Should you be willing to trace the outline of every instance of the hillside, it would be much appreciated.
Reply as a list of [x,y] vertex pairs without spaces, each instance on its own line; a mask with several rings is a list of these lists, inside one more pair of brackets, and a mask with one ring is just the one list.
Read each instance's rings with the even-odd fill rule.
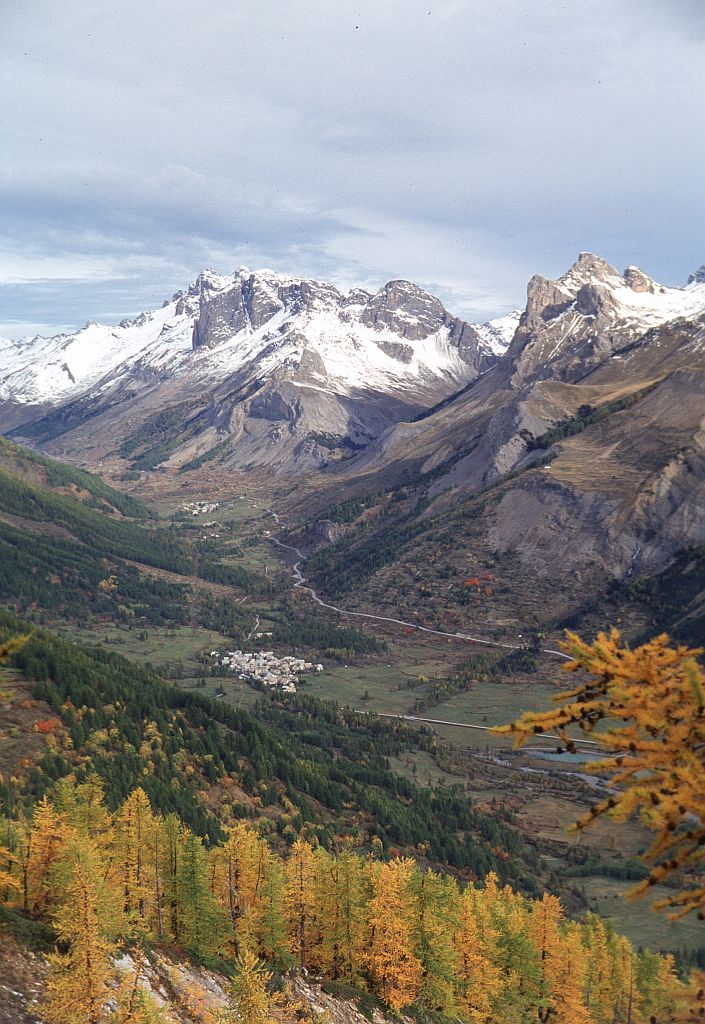
[[[211,1022],[219,1012],[249,1024],[320,1019],[321,1008],[341,1024],[384,1019],[408,1009],[415,1021],[502,1024],[539,1020],[546,1008],[559,1024],[611,1024],[627,1010],[665,1024],[686,988],[675,973],[673,959],[634,948],[593,914],[580,924],[566,921],[560,901],[551,895],[528,901],[490,875],[484,884],[459,887],[453,878],[426,870],[399,856],[362,855],[350,839],[331,852],[299,835],[285,858],[273,851],[263,830],[241,822],[209,850],[174,816],[156,815],[142,788],[133,790],[114,815],[107,812],[97,780],[58,785],[53,800],[38,803],[30,820],[1,821],[9,870],[0,875],[0,885],[10,897],[0,909],[4,937],[0,979],[7,979],[16,1022],[33,1010],[58,1020],[64,1005],[89,1019],[100,1020],[110,1002],[131,1022],[151,1020],[158,1006],[171,1022]],[[45,957],[25,951],[7,932],[46,948],[59,938],[65,953],[47,963]]]
[[559,282],[531,281],[527,305],[509,350],[496,365],[454,397],[414,422],[397,426],[367,450],[333,471],[335,485],[319,480],[311,495],[292,506],[294,521],[317,511],[320,521],[291,536],[309,553],[321,550],[326,519],[337,520],[339,507],[361,510],[335,529],[334,544],[311,564],[320,586],[340,598],[363,582],[380,596],[392,593],[413,601],[414,576],[422,562],[424,585],[439,603],[450,589],[444,580],[498,570],[507,596],[502,612],[491,618],[506,619],[523,607],[543,629],[619,584],[663,573],[685,550],[696,549],[705,541],[702,396],[705,392],[705,323],[701,315],[702,285],[670,291],[637,276],[633,268],[622,277],[602,262],[585,254]]
[[[538,865],[536,856],[511,829],[508,816],[491,817],[473,810],[459,787],[426,790],[391,771],[387,760],[408,750],[431,749],[433,738],[399,724],[389,725],[337,710],[332,704],[305,697],[266,701],[251,712],[168,684],[155,673],[101,649],[81,647],[38,629],[12,663],[20,677],[10,679],[2,716],[6,738],[12,734],[12,723],[28,699],[35,712],[23,728],[44,735],[47,743],[26,760],[22,744],[9,743],[2,768],[2,802],[7,811],[46,793],[57,779],[74,772],[80,780],[93,771],[104,781],[109,806],[115,807],[137,783],[143,785],[158,810],[179,813],[198,834],[213,839],[241,816],[269,818],[285,842],[291,828],[306,822],[327,846],[339,834],[357,835],[363,844],[376,835],[387,845],[411,850],[423,842],[430,860],[482,876],[490,869],[533,888],[527,864]],[[2,636],[28,632],[27,624],[2,612]],[[498,856],[498,848],[512,856]]]
[[102,617],[138,617],[147,622],[184,621],[186,613],[182,603],[187,586],[141,572],[137,565],[164,570],[179,577],[192,571],[192,556],[186,547],[165,529],[158,528],[150,519],[151,514],[139,501],[107,486],[99,477],[19,447],[0,438],[0,545],[4,567],[0,579],[0,600],[22,612],[37,609],[63,619]]

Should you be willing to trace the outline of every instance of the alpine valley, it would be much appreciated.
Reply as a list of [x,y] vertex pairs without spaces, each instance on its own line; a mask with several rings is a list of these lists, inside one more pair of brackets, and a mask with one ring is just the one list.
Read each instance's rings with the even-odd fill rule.
[[[69,960],[83,941],[59,890],[69,876],[77,899],[93,892],[93,927],[121,980],[102,981],[116,1023],[153,1020],[124,1015],[129,984],[176,1023],[245,1020],[227,1007],[268,1005],[263,1021],[416,1021],[425,1024],[608,1024],[668,1019],[690,967],[705,966],[705,942],[695,913],[671,921],[622,896],[637,881],[668,903],[683,878],[652,874],[641,857],[652,841],[646,817],[617,822],[605,814],[622,790],[583,766],[594,757],[595,739],[537,727],[522,750],[490,729],[549,706],[561,683],[566,627],[589,639],[614,624],[632,646],[663,632],[694,648],[705,642],[705,266],[682,287],[664,287],[635,266],[619,272],[598,256],[583,252],[561,278],[531,278],[524,308],[485,323],[467,323],[408,280],[393,280],[373,292],[245,268],[225,277],[208,270],[153,311],[110,327],[92,322],[73,334],[0,341],[0,923],[7,937],[0,958],[0,986],[11,1006],[0,1023],[38,1020],[31,994],[73,983],[69,961],[60,969],[43,954],[57,941]],[[588,814],[592,827],[569,836],[567,825]],[[674,833],[695,827],[689,805]],[[270,969],[285,995],[273,996]],[[702,683],[690,662],[693,694]]]

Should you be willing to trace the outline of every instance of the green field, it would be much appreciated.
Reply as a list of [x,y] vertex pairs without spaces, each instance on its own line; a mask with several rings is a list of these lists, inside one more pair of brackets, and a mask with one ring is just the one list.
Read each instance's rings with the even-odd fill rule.
[[658,885],[649,890],[648,898],[636,900],[626,900],[624,896],[631,884],[611,879],[587,877],[576,879],[577,887],[584,890],[592,908],[615,925],[616,930],[626,935],[637,946],[641,946],[654,950],[673,950],[684,947],[699,948],[705,946],[705,929],[693,914],[679,921],[670,921],[666,913],[653,911],[651,901],[670,895],[674,891]]
[[148,661],[158,667],[183,661],[185,668],[197,664],[196,656],[206,648],[210,650],[222,646],[228,642],[222,635],[211,630],[186,626],[167,628],[149,627],[145,629],[146,639],[140,639],[141,630],[109,623],[88,628],[71,627],[57,623],[51,626],[57,634],[74,638],[83,643],[104,645],[131,659],[141,662]]

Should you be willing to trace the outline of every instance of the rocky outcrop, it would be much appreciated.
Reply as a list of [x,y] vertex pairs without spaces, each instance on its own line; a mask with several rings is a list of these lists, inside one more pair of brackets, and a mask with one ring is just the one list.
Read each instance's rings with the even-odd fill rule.
[[[141,968],[137,985],[157,1012],[162,1024],[190,1024],[232,1013],[233,1000],[229,995],[229,980],[223,975],[161,950],[152,952]],[[0,1024],[33,1024],[42,1017],[39,1007],[43,997],[49,965],[46,955],[32,951],[4,931],[0,941]],[[326,991],[320,980],[292,972],[290,977],[284,979],[284,992],[280,1006],[273,1011],[273,1019],[279,1024],[299,1024],[304,1019],[325,1021],[329,1024],[392,1024],[392,1020],[377,1008],[367,1017],[358,1009],[355,999],[335,996]],[[115,988],[119,978],[134,978],[137,965],[128,951],[115,960]],[[106,1022],[115,1010],[115,1000],[108,1000],[103,1018]],[[404,1015],[394,1017],[395,1023],[412,1024],[411,1019]]]

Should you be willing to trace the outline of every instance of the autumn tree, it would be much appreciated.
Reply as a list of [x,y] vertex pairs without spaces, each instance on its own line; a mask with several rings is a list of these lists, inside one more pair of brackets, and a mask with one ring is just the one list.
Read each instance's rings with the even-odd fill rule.
[[[705,822],[702,815],[702,795],[705,790],[705,675],[696,658],[703,651],[672,644],[664,634],[632,650],[615,629],[608,635],[601,633],[591,645],[569,632],[563,646],[571,656],[564,669],[582,675],[578,685],[554,698],[559,706],[551,711],[525,714],[517,721],[494,731],[515,734],[518,746],[530,736],[553,732],[558,736],[560,749],[576,750],[571,727],[577,727],[610,753],[588,767],[609,778],[610,796],[594,805],[575,827],[582,829],[604,814],[622,822],[635,813],[657,836],[643,857],[652,865],[649,876],[631,891],[636,896],[677,873],[701,873],[705,856]],[[705,920],[705,886],[675,890],[655,905],[672,909],[677,917],[694,910]]]
[[456,928],[458,896],[457,888],[453,879],[431,871],[421,871],[417,870],[412,873],[408,897],[413,933],[414,951],[422,967],[421,983],[418,1002],[426,1008],[451,1015],[455,1008],[454,981],[457,957],[452,937]]
[[7,899],[8,894],[22,891],[20,885],[12,870],[13,866],[18,863],[17,858],[8,850],[4,847],[0,845],[0,899]]
[[388,863],[373,863],[371,877],[373,893],[368,905],[367,917],[370,931],[366,961],[370,975],[382,999],[395,1011],[413,1003],[419,994],[422,978],[422,965],[414,952],[413,929],[410,904],[410,885],[415,866],[410,859],[396,859]]
[[231,931],[230,938],[235,953],[239,954],[245,948],[255,950],[263,905],[262,900],[266,871],[271,855],[266,843],[251,826],[244,822],[239,822],[229,832],[225,843],[214,851],[211,858],[211,888],[228,919]]
[[235,961],[236,974],[230,988],[231,1004],[223,1019],[225,1024],[276,1024],[273,1013],[283,1000],[279,993],[271,993],[269,988],[272,975],[252,952],[246,950]]
[[154,833],[158,827],[148,799],[143,789],[137,788],[131,793],[117,814],[114,844],[116,861],[116,873],[123,893],[125,918],[130,928],[145,933],[152,930],[152,917],[157,899],[154,882],[155,873],[158,869],[158,862],[154,863],[151,853]]
[[53,873],[63,854],[68,837],[73,834],[63,817],[57,812],[46,795],[35,807],[31,823],[28,829],[25,853],[23,858],[24,900],[25,906],[34,917],[46,917],[51,910],[52,900],[56,895]]
[[277,858],[271,857],[266,869],[261,895],[258,940],[260,954],[281,971],[288,969],[294,961],[288,943],[287,924],[284,911],[284,895],[286,884],[284,867]]
[[60,904],[53,917],[53,924],[59,941],[68,951],[51,956],[51,970],[47,983],[43,1011],[48,1024],[98,1024],[102,1019],[114,972],[111,957],[116,947],[110,937],[116,930],[117,915],[114,894],[105,881],[105,870],[96,845],[85,836],[71,838],[67,846],[61,873]]
[[472,886],[468,886],[461,896],[454,938],[457,960],[456,970],[458,1007],[463,1020],[470,1024],[503,1024],[503,1018],[497,1015],[498,997],[502,989],[502,975],[499,967],[498,930],[494,927],[487,906],[480,893]]
[[334,979],[354,984],[360,980],[362,965],[362,953],[364,937],[364,920],[365,886],[364,863],[361,857],[355,855],[347,846],[336,856],[322,855],[318,864],[317,898],[320,909],[321,931],[321,947],[318,957],[323,972]]
[[161,1015],[158,1007],[145,985],[147,962],[145,954],[140,948],[132,951],[133,967],[125,972],[119,983],[114,999],[116,1007],[109,1017],[106,1024],[160,1024]]
[[538,1011],[538,1020],[555,1024],[592,1024],[592,1018],[583,1001],[583,988],[585,976],[584,951],[579,933],[569,928],[563,936],[560,929],[563,913],[559,898],[545,892],[541,901],[534,905],[530,918],[529,933],[539,956],[541,977],[541,1004]]
[[506,886],[500,889],[496,875],[492,872],[486,877],[484,889],[478,891],[477,897],[484,919],[489,922],[496,934],[495,957],[500,972],[501,982],[494,1006],[495,1012],[502,1024],[524,1024],[525,1020],[537,1020],[537,1010],[541,1001],[541,975],[539,954],[529,932],[531,904],[520,895]]
[[294,842],[285,866],[286,883],[285,894],[285,904],[289,930],[291,952],[296,956],[299,966],[303,971],[307,968],[316,939],[315,924],[317,910],[316,895],[316,881],[317,875],[316,854],[310,844],[300,837]]

